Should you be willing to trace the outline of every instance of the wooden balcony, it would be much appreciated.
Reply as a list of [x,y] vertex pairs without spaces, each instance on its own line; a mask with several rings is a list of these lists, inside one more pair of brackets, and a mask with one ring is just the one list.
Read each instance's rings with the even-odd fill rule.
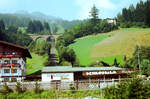
[[[0,63],[0,68],[5,67],[11,67],[11,64],[6,64],[2,63],[1,65]],[[20,67],[22,66],[18,63],[13,63],[13,67]]]
[[20,55],[0,55],[0,58],[20,58],[22,56]]

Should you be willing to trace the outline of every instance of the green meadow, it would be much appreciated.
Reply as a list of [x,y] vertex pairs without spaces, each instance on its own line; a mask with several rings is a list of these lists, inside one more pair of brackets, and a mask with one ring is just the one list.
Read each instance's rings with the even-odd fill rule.
[[103,61],[110,64],[111,65],[113,64],[115,57],[119,63],[123,64],[124,63],[123,59],[125,55],[126,56],[128,60],[132,55],[135,50],[135,48],[138,44],[138,46],[144,45],[142,46],[150,46],[150,28],[142,29],[144,28],[125,28],[121,29],[107,33],[97,34],[99,35],[93,35],[81,38],[75,40],[75,43],[74,43],[68,46],[74,50],[77,56],[78,60],[81,65],[83,65],[87,66],[94,62],[101,61]]
[[0,94],[0,99],[84,99],[82,98],[87,99],[93,99],[95,98],[104,99],[104,97],[101,97],[101,91],[99,90],[84,90],[86,91],[75,90],[71,91],[70,89],[70,91],[60,90],[44,90],[40,93],[36,93],[33,91],[29,91],[27,90],[23,93],[19,93],[15,91],[11,93],[7,93],[7,95],[5,95],[1,93]]
[[92,61],[90,57],[91,52],[94,45],[99,42],[107,38],[108,36],[109,38],[109,34],[102,34],[98,35],[93,35],[81,38],[75,40],[75,43],[74,43],[68,46],[73,49],[74,49],[75,52],[81,65],[89,65]]
[[[44,66],[43,62],[44,64],[44,60],[45,62],[48,56],[40,56],[36,54],[32,53],[31,52],[32,58],[32,59],[27,58],[27,73],[26,71],[27,75],[29,75],[33,73],[38,71],[38,70],[43,68]],[[37,70],[34,70],[35,69]]]
[[[31,53],[32,59],[27,58],[27,73],[26,71],[27,75],[29,75],[38,71],[44,67],[44,64],[43,64],[46,60],[48,57],[47,55],[41,56],[38,55],[34,53]],[[42,38],[40,38],[36,40],[38,41],[36,42],[41,42],[45,39]]]

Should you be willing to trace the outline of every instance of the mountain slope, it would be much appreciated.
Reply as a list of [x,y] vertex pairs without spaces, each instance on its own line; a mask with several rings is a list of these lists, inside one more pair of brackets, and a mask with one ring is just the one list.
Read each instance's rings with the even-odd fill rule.
[[89,65],[92,61],[90,57],[91,52],[94,45],[101,41],[105,39],[110,35],[108,34],[100,34],[96,35],[92,35],[80,38],[75,40],[75,43],[74,43],[68,46],[73,49],[74,49],[74,50],[81,65]]
[[117,61],[122,64],[124,63],[123,59],[126,54],[127,58],[131,57],[135,49],[135,46],[138,45],[143,45],[150,46],[150,29],[145,29],[131,28],[129,29],[122,29],[107,33],[104,33],[96,35],[92,35],[85,37],[80,38],[75,40],[75,43],[71,44],[69,47],[74,49],[80,64],[83,65],[87,66],[94,62],[101,61],[103,61],[109,63],[111,66],[113,63],[115,58],[117,58]]
[[58,27],[58,32],[64,32],[65,29],[70,29],[74,26],[81,23],[83,21],[79,20],[74,20],[72,21],[64,20],[60,18],[55,17],[46,15],[40,12],[36,12],[30,13],[23,11],[19,11],[15,13],[13,13],[9,14],[11,13],[4,14],[0,13],[0,21],[1,19],[4,20],[5,24],[8,25],[15,25],[19,27],[26,27],[28,25],[29,21],[34,20],[39,20],[43,22],[46,21],[53,27],[56,26]]
[[150,46],[150,29],[137,29],[132,28],[128,29],[123,29],[116,31],[112,32],[112,36],[106,39],[101,42],[97,43],[93,48],[91,55],[91,58],[104,57],[120,56],[124,56],[124,55],[128,57],[128,58],[131,57],[134,51],[136,46],[138,45],[142,46],[140,45]]

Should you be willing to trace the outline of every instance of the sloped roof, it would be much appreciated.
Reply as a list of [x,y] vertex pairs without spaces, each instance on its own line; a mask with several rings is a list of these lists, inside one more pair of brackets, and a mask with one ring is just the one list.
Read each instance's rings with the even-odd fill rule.
[[50,66],[48,67],[44,67],[42,70],[43,73],[49,73],[47,72],[51,73],[64,72],[73,72],[88,71],[103,71],[118,70],[123,70],[123,68],[113,67],[79,67],[65,66]]
[[24,53],[23,53],[25,57],[33,58],[32,57],[30,53],[27,48],[24,47],[19,45],[13,44],[8,42],[2,41],[0,41],[0,45],[1,44],[12,46],[23,50]]

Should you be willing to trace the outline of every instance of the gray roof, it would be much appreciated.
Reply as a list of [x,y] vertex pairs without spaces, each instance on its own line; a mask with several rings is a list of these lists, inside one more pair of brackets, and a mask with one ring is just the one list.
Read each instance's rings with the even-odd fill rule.
[[51,67],[44,67],[42,70],[42,72],[46,73],[47,72],[53,73],[60,72],[74,72],[87,71],[103,71],[103,70],[107,71],[108,69],[108,71],[113,70],[123,70],[123,68],[113,67],[79,67],[65,66],[53,66]]

